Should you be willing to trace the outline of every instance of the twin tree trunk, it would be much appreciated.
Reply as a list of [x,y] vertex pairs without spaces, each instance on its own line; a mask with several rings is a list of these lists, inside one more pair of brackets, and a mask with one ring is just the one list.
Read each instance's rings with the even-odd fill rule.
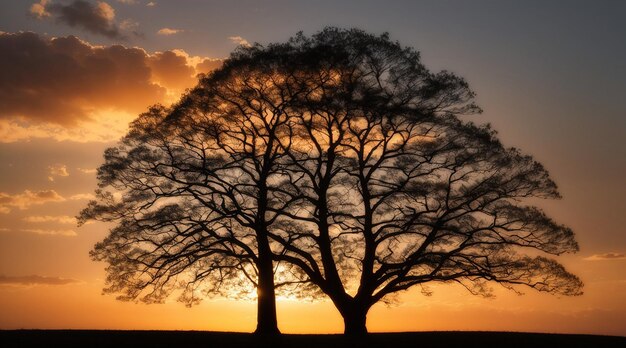
[[[269,265],[262,265],[259,259],[259,275],[257,289],[258,298],[257,303],[258,308],[257,315],[257,327],[254,334],[269,335],[276,335],[280,334],[277,324],[276,304],[272,265],[270,260]],[[344,334],[356,336],[367,334],[366,319],[369,308],[363,306],[347,305],[341,307],[340,312],[344,321]]]
[[[273,269],[271,256],[261,252],[259,254],[258,266],[259,272],[257,290],[258,297],[257,302],[258,309],[257,316],[257,327],[254,334],[269,335],[276,335],[280,334],[277,323],[277,319]],[[350,301],[339,306],[338,307],[344,321],[344,334],[355,336],[363,335],[367,334],[366,320],[369,306],[358,305],[352,301]],[[265,249],[261,246],[260,250]]]

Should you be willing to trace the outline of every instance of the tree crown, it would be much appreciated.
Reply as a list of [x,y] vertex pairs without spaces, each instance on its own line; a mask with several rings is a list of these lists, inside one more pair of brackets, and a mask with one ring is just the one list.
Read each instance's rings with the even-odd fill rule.
[[[198,290],[213,293],[227,284],[237,287],[245,280],[256,283],[260,232],[267,241],[276,264],[282,266],[279,287],[291,285],[310,295],[319,289],[338,303],[355,300],[367,307],[399,291],[430,282],[458,282],[474,293],[488,293],[487,281],[509,287],[524,285],[543,291],[568,295],[581,294],[582,282],[545,254],[557,255],[578,250],[572,230],[555,222],[539,209],[526,204],[529,198],[560,198],[557,188],[542,165],[518,150],[504,147],[488,125],[476,125],[459,117],[481,112],[466,81],[447,71],[432,73],[422,65],[418,52],[390,40],[387,34],[376,36],[354,29],[328,28],[309,38],[300,33],[286,43],[238,48],[221,68],[201,77],[198,84],[170,108],[155,106],[138,118],[118,146],[105,151],[105,164],[97,171],[100,187],[96,199],[81,214],[81,221],[96,219],[118,223],[107,238],[94,248],[92,258],[108,262],[108,291],[125,293],[124,298],[143,297],[146,301],[160,300],[175,288],[184,288],[182,299],[190,304],[198,299]],[[524,250],[539,252],[540,256],[529,257]]]

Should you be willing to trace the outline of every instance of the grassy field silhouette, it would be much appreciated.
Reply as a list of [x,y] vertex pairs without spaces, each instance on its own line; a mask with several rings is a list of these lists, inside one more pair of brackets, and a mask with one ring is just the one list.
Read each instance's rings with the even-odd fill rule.
[[626,337],[593,335],[502,332],[415,332],[393,333],[375,333],[360,337],[352,337],[336,334],[286,334],[275,337],[264,337],[245,333],[191,331],[132,331],[86,330],[0,330],[0,346],[5,348],[30,347],[131,347],[135,348],[144,347],[158,348],[163,347],[217,347],[221,348],[242,347],[265,347],[280,348],[284,347],[315,348],[319,347],[328,348],[391,347],[395,348],[422,347],[504,347],[508,348],[529,347],[626,347]]

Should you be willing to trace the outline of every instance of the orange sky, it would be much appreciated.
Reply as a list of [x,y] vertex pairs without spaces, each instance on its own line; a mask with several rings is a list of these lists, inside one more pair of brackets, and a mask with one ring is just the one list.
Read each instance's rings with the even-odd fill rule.
[[[101,294],[105,265],[89,260],[88,250],[108,233],[106,224],[92,223],[77,229],[74,218],[96,187],[95,168],[102,163],[102,152],[124,133],[130,120],[152,103],[173,103],[184,89],[193,86],[195,74],[213,69],[239,44],[282,41],[302,29],[309,34],[327,25],[356,26],[375,33],[389,31],[392,38],[421,51],[425,65],[435,70],[445,68],[467,78],[485,112],[473,120],[492,123],[505,145],[518,147],[546,165],[565,199],[540,204],[554,219],[573,228],[582,251],[558,258],[585,282],[584,296],[565,299],[529,291],[523,296],[497,289],[495,299],[478,298],[455,286],[433,285],[434,294],[427,298],[417,289],[401,294],[395,306],[375,305],[368,317],[369,331],[462,330],[497,330],[609,334],[626,335],[626,181],[625,106],[622,95],[626,88],[626,25],[618,14],[626,14],[626,5],[620,2],[574,3],[567,2],[503,4],[483,1],[471,6],[462,2],[396,2],[383,6],[373,2],[317,3],[276,1],[260,7],[256,2],[89,1],[94,11],[84,14],[71,25],[58,9],[75,1],[31,1],[0,2],[0,219],[0,329],[31,328],[158,329],[253,331],[255,324],[255,303],[230,299],[208,299],[190,310],[174,300],[162,305],[123,303]],[[280,330],[288,333],[343,332],[342,320],[329,301],[306,302],[280,299],[278,305]]]

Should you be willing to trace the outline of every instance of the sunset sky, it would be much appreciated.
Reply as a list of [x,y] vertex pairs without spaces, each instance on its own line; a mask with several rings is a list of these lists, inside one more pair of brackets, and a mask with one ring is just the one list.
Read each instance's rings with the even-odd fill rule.
[[[558,260],[585,282],[584,296],[563,298],[526,290],[524,297],[496,287],[494,299],[477,298],[456,285],[432,285],[433,295],[426,297],[417,289],[401,294],[396,305],[375,305],[367,318],[369,331],[482,330],[609,334],[626,335],[626,63],[626,1],[368,1],[315,1],[85,0],[0,1],[0,328],[146,329],[254,331],[256,303],[222,298],[209,299],[190,309],[172,299],[164,305],[147,305],[115,301],[114,296],[102,295],[105,264],[90,261],[88,252],[112,227],[100,222],[77,227],[74,217],[86,205],[96,187],[96,168],[103,162],[103,151],[125,133],[129,122],[152,103],[170,104],[196,82],[195,75],[215,69],[239,44],[282,42],[302,30],[307,36],[329,25],[345,28],[355,27],[377,34],[389,31],[391,38],[420,51],[425,65],[435,71],[446,69],[466,78],[485,113],[470,118],[477,123],[491,123],[505,145],[519,148],[543,163],[559,186],[563,200],[538,202],[554,219],[573,228],[581,249],[577,254],[560,256]],[[342,333],[342,319],[329,301],[310,302],[278,299],[278,321],[282,333]]]

